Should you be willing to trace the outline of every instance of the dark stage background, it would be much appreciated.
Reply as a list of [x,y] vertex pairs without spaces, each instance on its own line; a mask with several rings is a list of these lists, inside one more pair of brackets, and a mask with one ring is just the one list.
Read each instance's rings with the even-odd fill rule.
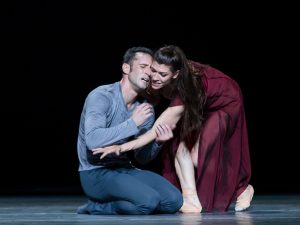
[[[1,121],[0,194],[82,194],[77,170],[78,164],[76,145],[79,119],[84,100],[88,92],[99,85],[118,81],[121,76],[120,67],[123,54],[127,48],[140,45],[157,48],[165,44],[175,44],[180,46],[191,59],[212,65],[234,78],[240,84],[244,97],[249,134],[253,171],[252,182],[257,193],[300,193],[298,164],[299,134],[298,86],[296,80],[299,73],[295,66],[299,65],[299,38],[295,34],[297,18],[292,6],[274,5],[269,6],[255,5],[209,5],[200,1],[198,6],[187,3],[164,5],[153,2],[144,5],[140,2],[133,5],[114,3],[115,7],[83,1],[9,1],[2,3],[1,10]],[[151,168],[155,168],[155,163],[151,163]]]

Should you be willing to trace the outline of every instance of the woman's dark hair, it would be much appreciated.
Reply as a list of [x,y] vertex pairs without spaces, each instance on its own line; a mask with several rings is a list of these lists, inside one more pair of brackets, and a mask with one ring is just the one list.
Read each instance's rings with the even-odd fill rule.
[[183,51],[177,46],[171,45],[167,45],[157,50],[154,54],[154,59],[157,63],[166,65],[170,66],[171,72],[176,73],[174,72],[179,71],[178,77],[172,81],[173,94],[178,94],[183,102],[185,108],[183,114],[181,121],[180,139],[185,140],[191,136],[193,131],[200,131],[204,118],[203,114],[203,110],[206,98],[205,93],[202,77],[202,71],[197,71],[197,75],[191,67],[190,63]]

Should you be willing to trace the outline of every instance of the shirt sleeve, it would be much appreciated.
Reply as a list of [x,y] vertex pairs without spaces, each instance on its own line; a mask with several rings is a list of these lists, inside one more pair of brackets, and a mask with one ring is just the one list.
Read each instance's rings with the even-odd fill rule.
[[149,162],[155,158],[156,158],[161,149],[163,144],[158,144],[157,142],[153,141],[152,142],[145,146],[139,149],[135,150],[135,157],[138,162],[142,164],[145,164]]
[[107,127],[107,116],[111,111],[111,100],[105,95],[101,93],[97,93],[92,95],[87,98],[86,105],[85,121],[84,124],[86,145],[90,149],[107,146],[114,144],[119,144],[126,141],[130,137],[135,135],[140,131],[132,119],[130,118],[123,122],[115,126],[111,127]]
[[[156,141],[153,141],[143,147],[140,148],[135,150],[135,158],[139,163],[144,164],[145,164],[154,159],[158,154],[160,150],[162,145],[157,143]],[[137,135],[140,135],[146,132],[151,129],[155,121],[155,114],[154,114],[142,125],[141,125],[139,134]]]

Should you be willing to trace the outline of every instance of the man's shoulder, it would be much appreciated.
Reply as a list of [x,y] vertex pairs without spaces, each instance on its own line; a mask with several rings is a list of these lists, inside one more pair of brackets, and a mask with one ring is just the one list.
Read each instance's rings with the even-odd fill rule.
[[117,92],[118,88],[118,82],[113,83],[104,85],[101,85],[92,90],[88,95],[88,97],[97,96],[109,96],[113,95]]

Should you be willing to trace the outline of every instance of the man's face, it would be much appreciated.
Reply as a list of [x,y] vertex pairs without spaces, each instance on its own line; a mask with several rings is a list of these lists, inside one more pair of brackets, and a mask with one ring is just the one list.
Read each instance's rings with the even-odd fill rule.
[[128,77],[135,90],[137,91],[146,89],[150,81],[150,66],[152,62],[152,58],[149,54],[143,53],[136,53],[135,59],[133,61],[128,74]]
[[170,83],[172,79],[174,79],[178,76],[178,72],[174,73],[171,72],[171,67],[164,64],[159,64],[155,61],[154,60],[151,66],[151,88],[155,90],[160,89],[164,87]]

